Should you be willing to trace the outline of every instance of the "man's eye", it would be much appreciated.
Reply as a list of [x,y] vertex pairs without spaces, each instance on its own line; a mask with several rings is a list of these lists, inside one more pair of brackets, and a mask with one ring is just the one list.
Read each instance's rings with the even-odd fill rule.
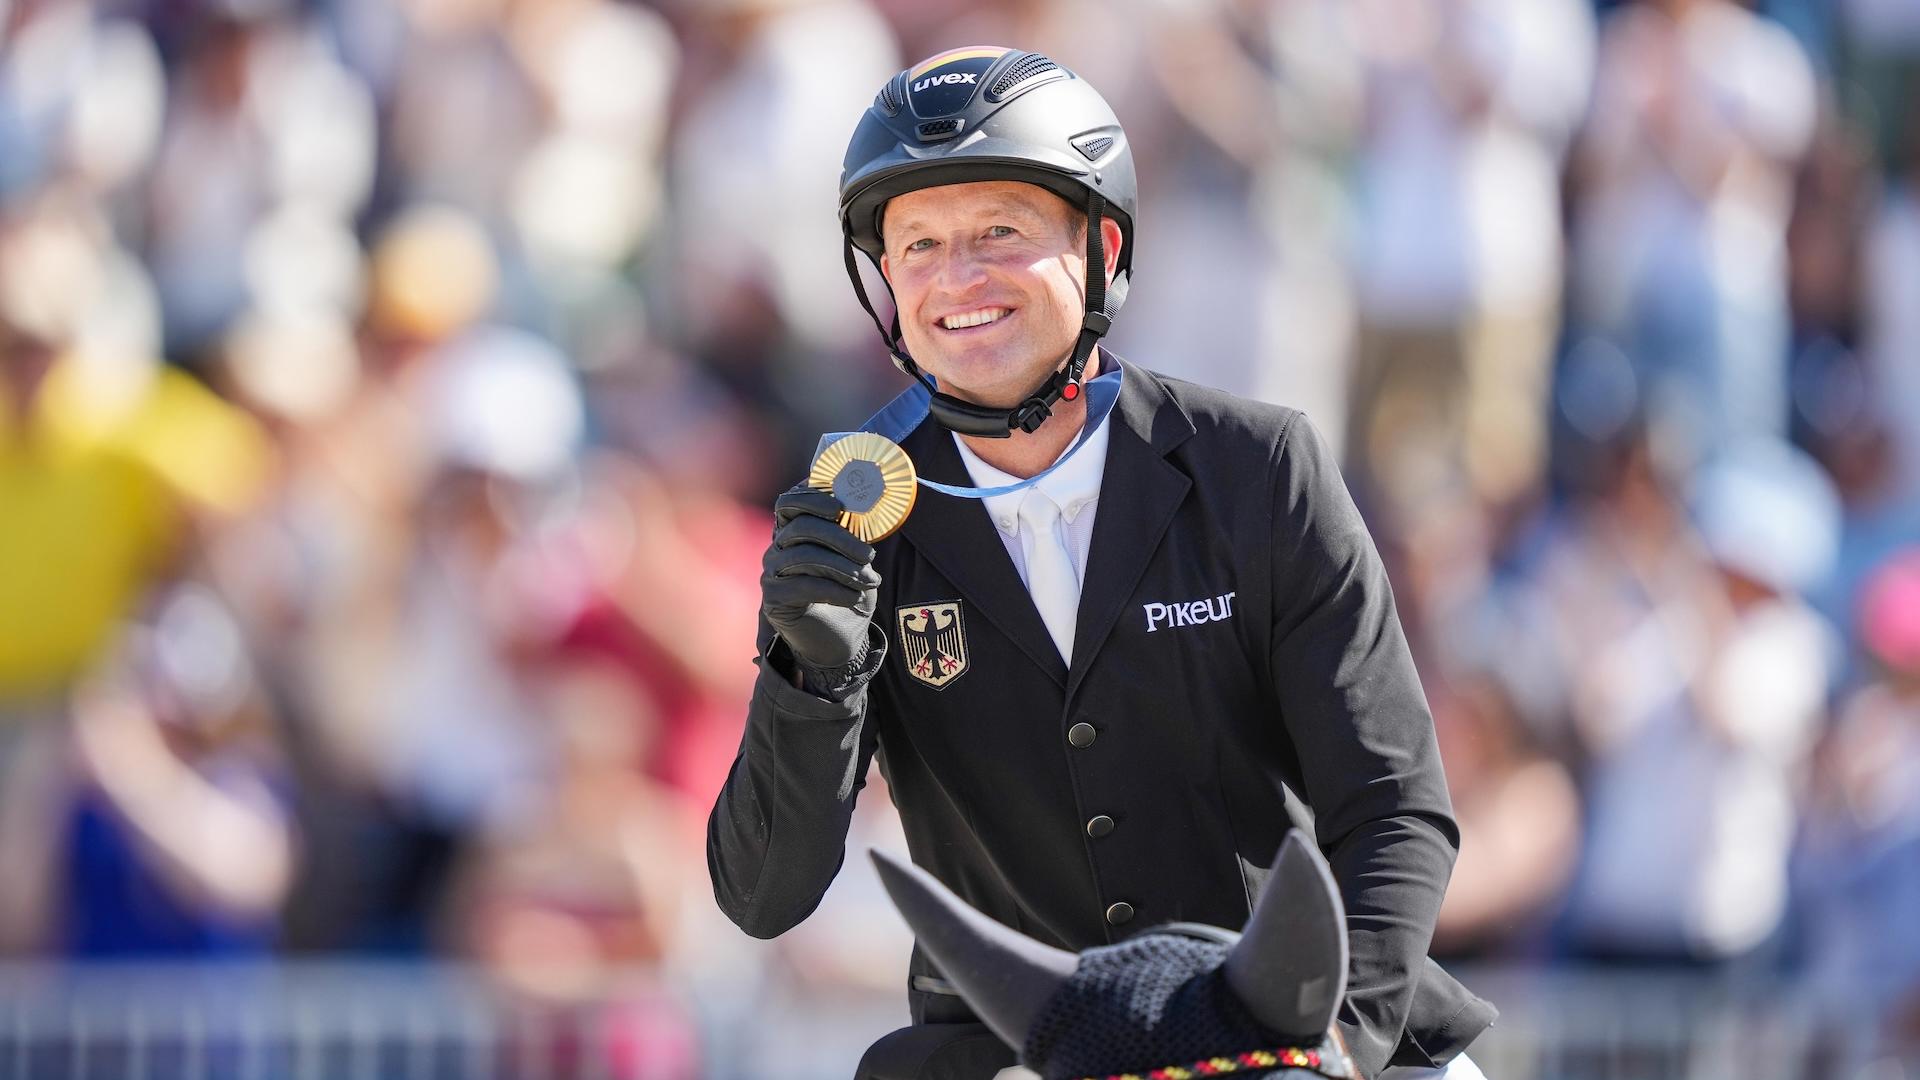
[[1009,226],[1001,225],[991,226],[988,232],[989,237],[999,238],[1014,235],[1016,230]]
[[906,250],[910,252],[929,250],[934,242],[929,238],[922,238],[907,245]]

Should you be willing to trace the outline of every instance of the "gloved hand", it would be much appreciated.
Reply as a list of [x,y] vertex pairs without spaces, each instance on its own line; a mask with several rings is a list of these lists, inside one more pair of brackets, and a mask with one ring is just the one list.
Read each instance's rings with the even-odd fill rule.
[[876,606],[879,575],[871,565],[876,551],[837,523],[842,506],[833,495],[802,487],[784,493],[775,503],[776,529],[763,561],[762,611],[810,682],[822,689],[831,677],[864,660],[869,646],[868,628]]

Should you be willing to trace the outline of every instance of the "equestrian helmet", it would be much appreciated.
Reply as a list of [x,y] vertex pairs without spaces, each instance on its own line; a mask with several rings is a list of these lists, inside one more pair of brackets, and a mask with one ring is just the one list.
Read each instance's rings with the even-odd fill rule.
[[1133,253],[1137,184],[1130,144],[1113,110],[1095,89],[1071,70],[1042,54],[996,46],[974,46],[945,51],[893,76],[858,123],[845,155],[840,187],[840,218],[847,240],[877,262],[883,250],[880,229],[884,206],[894,196],[933,186],[991,180],[1023,181],[1051,190],[1084,212],[1095,194],[1105,199],[1104,213],[1119,223],[1123,238],[1117,269],[1105,300],[1108,315],[1117,310],[1125,296]]

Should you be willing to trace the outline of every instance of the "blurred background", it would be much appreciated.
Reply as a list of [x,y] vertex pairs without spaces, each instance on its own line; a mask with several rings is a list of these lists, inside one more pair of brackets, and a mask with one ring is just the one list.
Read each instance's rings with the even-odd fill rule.
[[[1434,951],[1506,1012],[1472,1052],[1495,1080],[1741,1076],[1897,1080],[1920,1076],[1920,0],[659,0],[0,0],[0,1046],[0,1077],[846,1077],[867,1042],[904,1022],[905,931],[857,859],[812,920],[776,943],[749,941],[714,909],[703,861],[703,824],[743,725],[769,500],[799,477],[820,431],[850,428],[902,386],[844,281],[834,204],[843,140],[886,77],[912,59],[976,41],[1046,51],[1100,87],[1128,126],[1141,176],[1137,284],[1110,341],[1130,361],[1308,411],[1334,442],[1390,569],[1437,724],[1464,841]],[[849,846],[900,843],[876,774]]]

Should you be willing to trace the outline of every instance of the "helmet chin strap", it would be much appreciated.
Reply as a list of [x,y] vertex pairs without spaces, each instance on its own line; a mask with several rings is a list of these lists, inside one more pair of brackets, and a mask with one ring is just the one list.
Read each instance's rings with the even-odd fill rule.
[[1008,438],[1016,430],[1033,433],[1049,418],[1057,402],[1078,400],[1082,391],[1082,375],[1095,345],[1112,325],[1107,308],[1104,244],[1101,229],[1105,200],[1100,194],[1091,193],[1087,205],[1087,281],[1082,329],[1065,364],[1058,368],[1017,406],[1002,409],[983,406],[938,391],[937,385],[902,348],[897,304],[891,331],[880,320],[865,291],[849,237],[844,248],[846,268],[860,302],[874,322],[894,360],[900,369],[926,385],[931,394],[929,413],[939,423],[958,434],[992,438]]

